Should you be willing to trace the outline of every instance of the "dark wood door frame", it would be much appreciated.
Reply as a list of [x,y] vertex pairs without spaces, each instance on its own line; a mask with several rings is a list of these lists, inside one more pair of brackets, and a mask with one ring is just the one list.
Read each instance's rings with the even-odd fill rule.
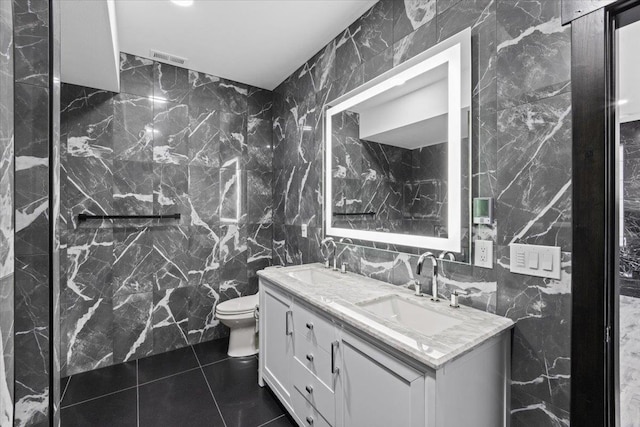
[[573,248],[572,261],[572,305],[571,424],[578,426],[616,427],[618,420],[617,398],[619,391],[617,359],[618,349],[618,290],[616,284],[618,273],[618,235],[617,226],[618,200],[616,174],[618,155],[616,140],[615,108],[616,104],[615,81],[615,18],[623,11],[640,4],[640,0],[621,0],[614,2],[602,2],[605,6],[572,20],[572,104],[573,112],[572,179]]

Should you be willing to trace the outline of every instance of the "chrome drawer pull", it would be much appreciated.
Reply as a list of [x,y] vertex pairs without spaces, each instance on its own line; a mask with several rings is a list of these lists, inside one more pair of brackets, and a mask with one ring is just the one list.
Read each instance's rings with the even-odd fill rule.
[[338,340],[333,342],[331,344],[331,373],[334,374],[338,374],[340,369],[336,367],[335,354],[337,348],[339,344]]
[[310,330],[313,330],[314,328],[314,327],[313,323],[306,323],[306,327]]
[[307,360],[311,362],[314,360],[314,356],[311,354],[307,354],[306,357]]
[[313,387],[310,385],[309,385],[305,387],[306,390],[310,395],[313,391]]
[[306,416],[306,420],[309,425],[313,425],[314,421],[312,417],[308,416],[307,418]]
[[286,329],[286,335],[292,335],[292,331],[290,329],[290,318],[292,315],[292,311],[288,311],[285,313]]

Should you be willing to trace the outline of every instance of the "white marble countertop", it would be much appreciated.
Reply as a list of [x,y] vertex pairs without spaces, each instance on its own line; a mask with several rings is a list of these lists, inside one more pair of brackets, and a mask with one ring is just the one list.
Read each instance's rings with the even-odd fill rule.
[[[299,299],[373,338],[387,344],[420,363],[434,369],[438,369],[480,345],[487,340],[513,327],[514,323],[510,319],[461,305],[459,308],[452,308],[446,300],[436,303],[425,297],[416,297],[411,290],[352,273],[343,274],[326,269],[320,264],[308,264],[299,266],[285,267],[272,267],[259,271],[258,275],[281,288]],[[433,335],[426,335],[395,322],[375,315],[356,304],[390,295],[397,295],[409,299],[434,311],[461,320],[460,324]],[[311,268],[336,277],[331,283],[311,284],[292,277],[287,273]]]

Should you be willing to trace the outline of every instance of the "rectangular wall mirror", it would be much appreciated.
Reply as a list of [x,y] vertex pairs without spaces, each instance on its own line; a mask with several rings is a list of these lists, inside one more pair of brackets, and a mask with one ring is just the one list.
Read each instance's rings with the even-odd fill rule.
[[337,238],[349,238],[353,243],[366,245],[385,244],[396,247],[453,252],[459,261],[469,261],[470,234],[471,74],[471,30],[467,29],[328,104],[325,114],[325,234]]

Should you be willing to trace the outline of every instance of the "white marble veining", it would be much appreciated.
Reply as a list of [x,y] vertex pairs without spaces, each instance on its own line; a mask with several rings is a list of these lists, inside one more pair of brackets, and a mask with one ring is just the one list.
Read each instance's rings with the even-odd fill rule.
[[5,365],[5,359],[4,355],[5,353],[4,342],[6,338],[0,334],[0,426],[11,425],[13,421],[13,416],[12,397],[10,389],[9,390],[10,385],[7,380],[8,380],[5,373],[7,368]]
[[[381,341],[423,364],[433,369],[438,369],[491,338],[513,327],[514,323],[509,319],[464,306],[453,309],[446,300],[435,304],[427,298],[414,297],[411,290],[351,273],[343,274],[327,270],[319,263],[293,267],[272,267],[258,272],[259,276],[278,286],[303,301],[327,313],[342,322],[367,334],[377,340]],[[460,319],[460,324],[436,334],[427,336],[386,319],[378,317],[358,306],[362,302],[383,297],[390,295],[400,295],[418,303],[435,312]],[[309,268],[334,276],[335,280],[309,283],[294,278],[288,273]]]
[[640,427],[640,298],[620,296],[620,340],[619,344],[620,352],[620,405],[621,427]]

